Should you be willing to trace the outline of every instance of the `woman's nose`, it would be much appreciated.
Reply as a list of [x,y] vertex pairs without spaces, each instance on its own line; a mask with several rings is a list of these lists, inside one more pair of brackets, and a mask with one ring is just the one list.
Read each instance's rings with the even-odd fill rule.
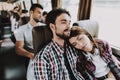
[[80,42],[78,42],[78,45],[81,50],[82,47],[82,43]]

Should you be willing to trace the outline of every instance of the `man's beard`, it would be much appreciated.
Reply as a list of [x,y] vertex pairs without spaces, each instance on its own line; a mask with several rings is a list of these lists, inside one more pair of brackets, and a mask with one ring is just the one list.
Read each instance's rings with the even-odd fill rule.
[[35,18],[33,18],[36,23],[40,22],[40,20]]
[[56,33],[57,36],[65,40],[69,38],[69,35],[61,34]]

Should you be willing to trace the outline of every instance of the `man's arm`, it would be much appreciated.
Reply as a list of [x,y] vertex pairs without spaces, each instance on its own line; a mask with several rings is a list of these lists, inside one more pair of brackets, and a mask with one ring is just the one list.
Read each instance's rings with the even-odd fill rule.
[[[34,61],[34,70],[35,80],[53,80],[55,79],[50,79],[50,77],[49,73],[50,69],[48,69],[49,67],[48,63],[44,60],[46,59],[40,59],[42,58],[38,59],[37,60],[38,56]],[[51,75],[52,75],[52,74],[51,73]]]
[[24,42],[22,41],[16,41],[15,45],[17,54],[21,55],[22,56],[29,57],[27,58],[33,59],[34,57],[34,53],[32,53],[24,49]]

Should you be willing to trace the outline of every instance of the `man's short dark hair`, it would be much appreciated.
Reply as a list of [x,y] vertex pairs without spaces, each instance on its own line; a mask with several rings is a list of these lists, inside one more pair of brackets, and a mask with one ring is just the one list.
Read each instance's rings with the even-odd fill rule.
[[69,12],[64,9],[58,8],[59,9],[54,9],[52,10],[47,14],[46,21],[47,26],[49,26],[50,22],[51,23],[55,24],[56,18],[62,14],[63,13],[69,14],[67,15],[70,16]]
[[48,14],[45,10],[43,13],[43,16]]
[[33,11],[37,8],[43,9],[43,6],[40,4],[32,4],[31,9],[30,7],[30,11]]

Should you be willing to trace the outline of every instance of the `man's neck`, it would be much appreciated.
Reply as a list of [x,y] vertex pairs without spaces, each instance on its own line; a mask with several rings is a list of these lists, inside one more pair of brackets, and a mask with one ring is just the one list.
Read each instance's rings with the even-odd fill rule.
[[58,37],[57,38],[53,38],[54,41],[58,43],[59,46],[64,47],[64,40]]
[[35,21],[31,20],[29,22],[34,28],[37,24]]

